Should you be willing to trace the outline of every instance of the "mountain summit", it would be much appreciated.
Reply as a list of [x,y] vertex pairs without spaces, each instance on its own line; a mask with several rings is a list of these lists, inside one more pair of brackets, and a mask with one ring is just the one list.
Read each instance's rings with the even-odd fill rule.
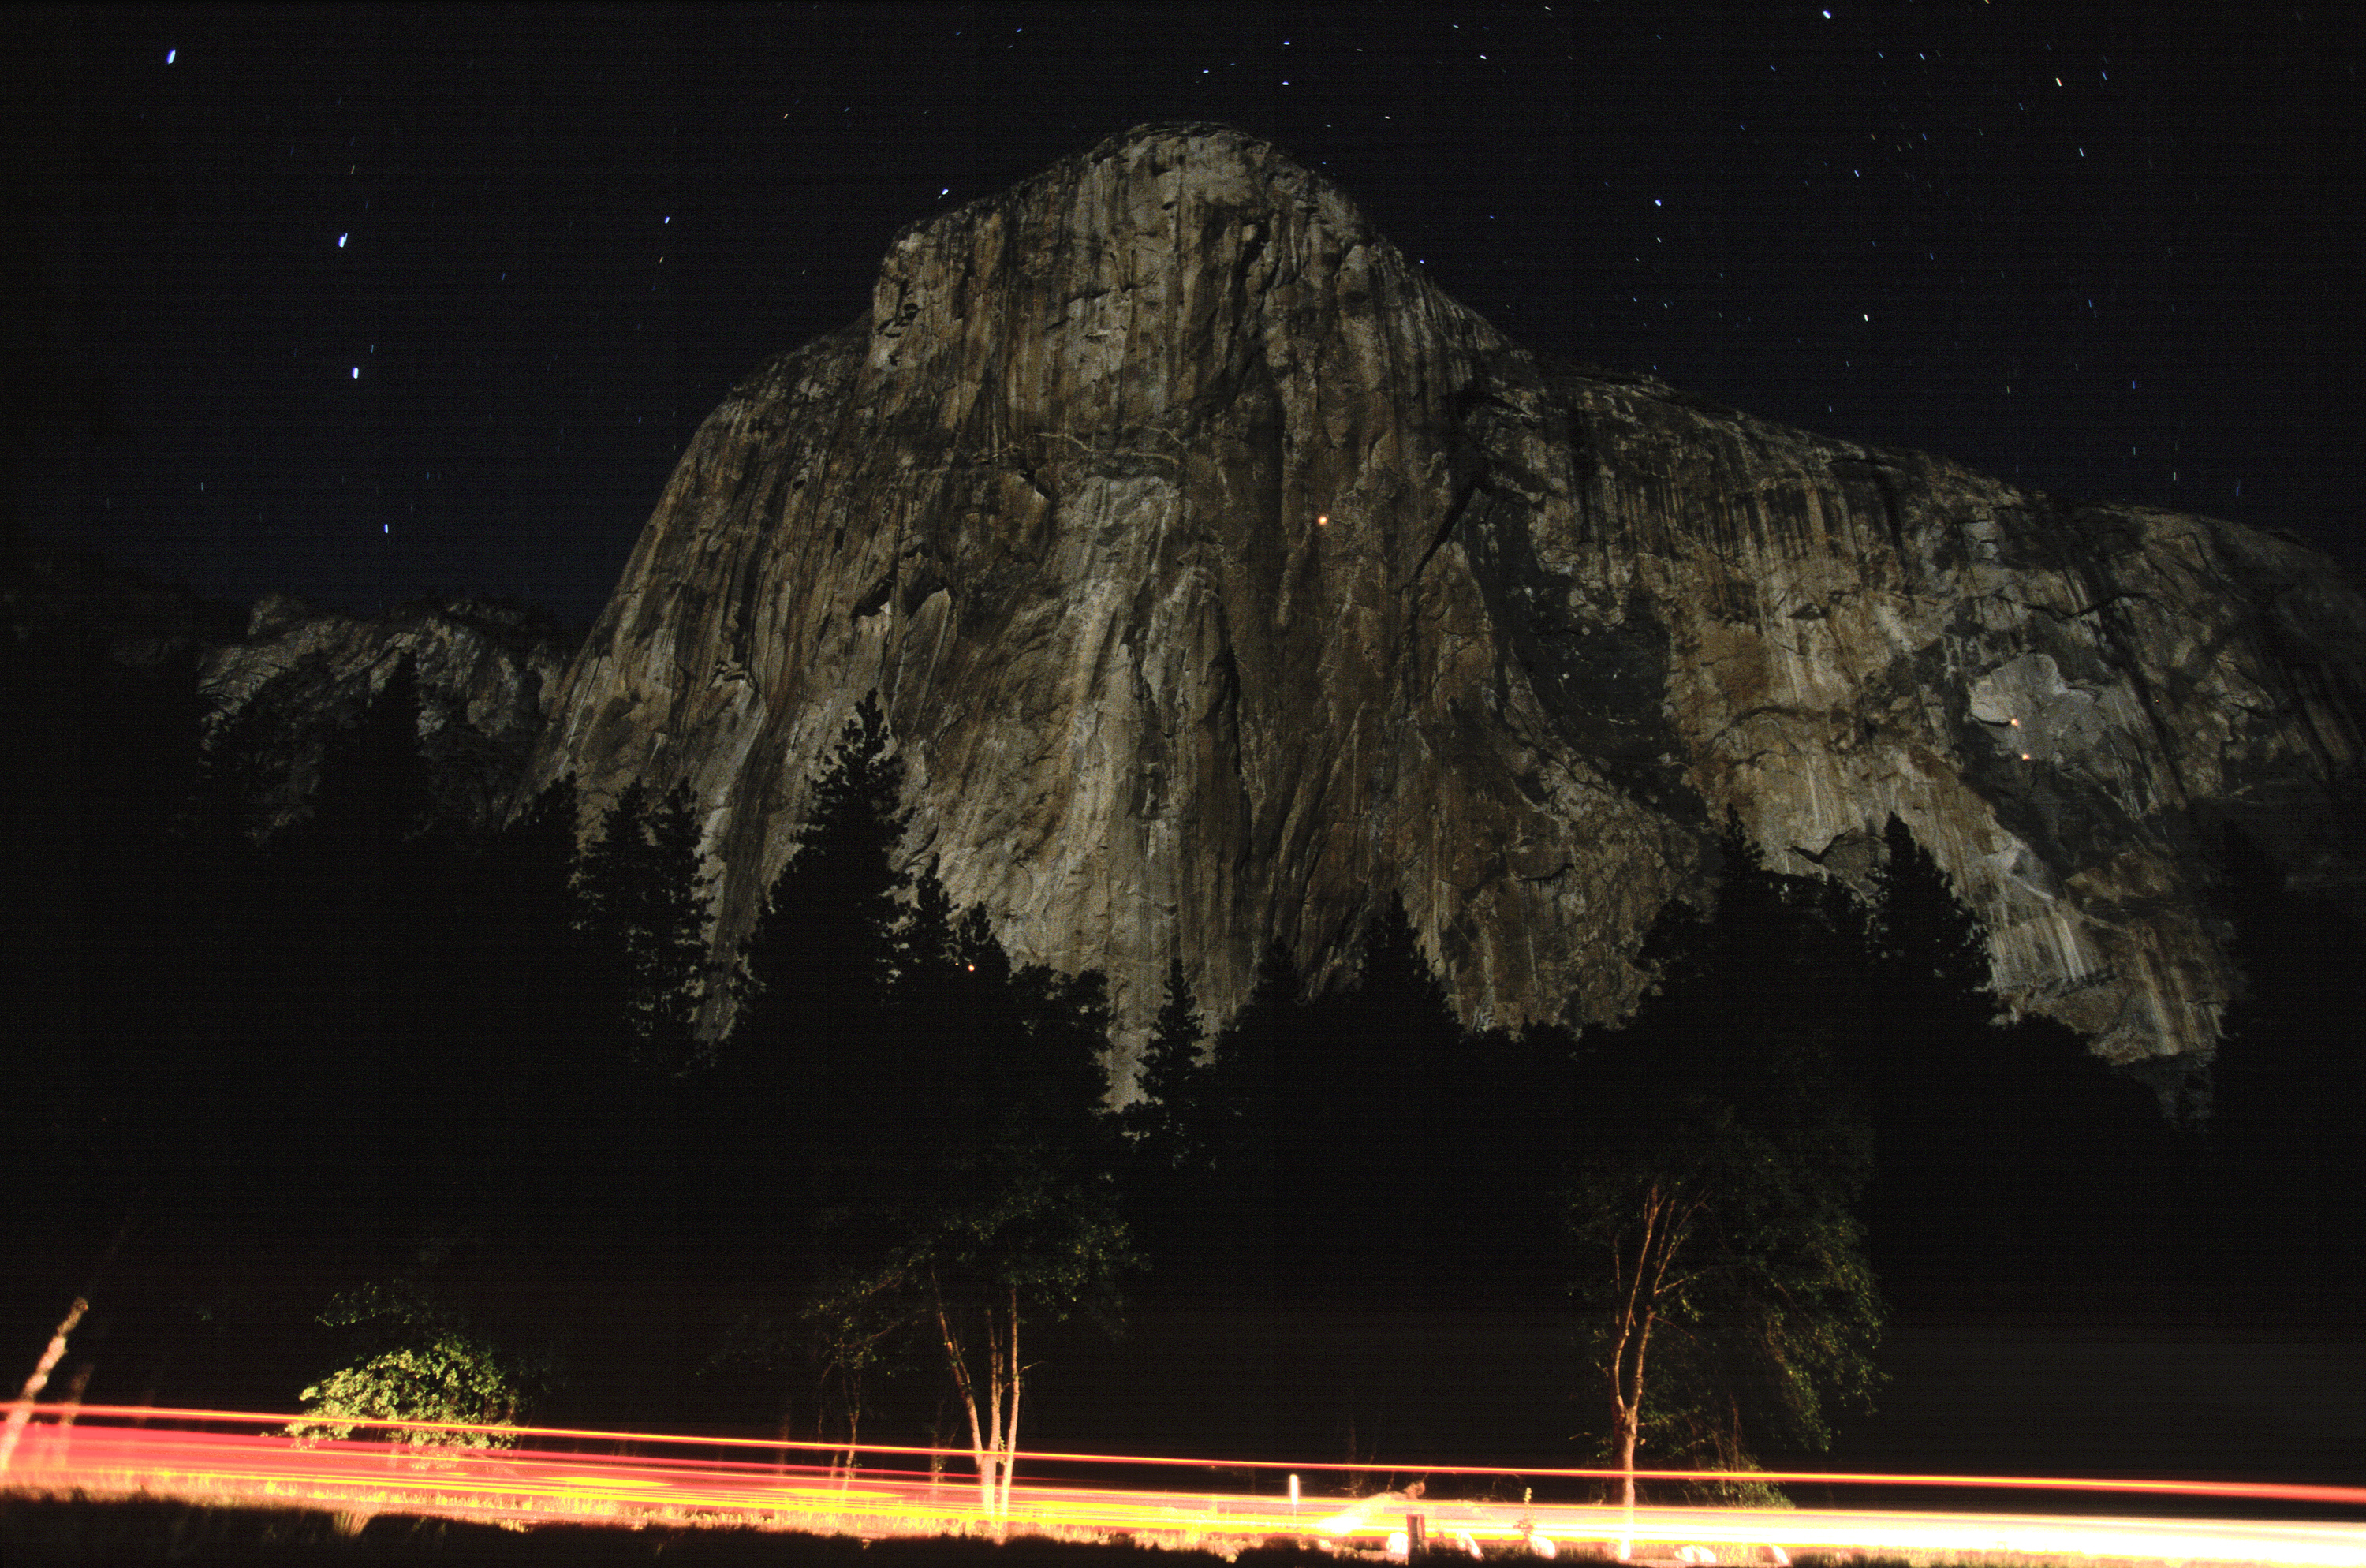
[[1246,995],[1259,953],[1278,938],[1316,985],[1352,964],[1360,931],[1399,895],[1467,1021],[1608,1020],[1633,1005],[1640,934],[1667,899],[1703,892],[1729,812],[1778,870],[1862,879],[1897,814],[1989,923],[1997,984],[2013,1007],[2061,1018],[2116,1059],[2208,1051],[2235,978],[2203,902],[2220,822],[2245,824],[2300,884],[2354,887],[2366,605],[2322,555],[2244,526],[2147,509],[2064,502],[1928,457],[1757,422],[1643,378],[1558,364],[1519,347],[1431,285],[1331,183],[1237,130],[1192,124],[1137,127],[998,195],[907,228],[889,247],[867,316],[757,369],[701,425],[555,702],[528,787],[574,769],[594,804],[639,777],[659,793],[686,779],[701,802],[724,945],[745,933],[804,817],[812,773],[864,694],[878,692],[905,761],[911,814],[906,847],[1027,961],[1105,969],[1126,1023],[1146,1027],[1172,954],[1219,1017]]

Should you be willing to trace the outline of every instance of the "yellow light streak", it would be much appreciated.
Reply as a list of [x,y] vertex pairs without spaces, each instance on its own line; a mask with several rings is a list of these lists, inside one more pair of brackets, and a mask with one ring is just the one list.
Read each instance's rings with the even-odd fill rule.
[[[972,1531],[992,1525],[1101,1537],[1121,1532],[1175,1542],[1293,1535],[1375,1547],[1418,1511],[1436,1542],[1508,1545],[1536,1534],[1559,1546],[1602,1547],[1656,1556],[1692,1547],[1727,1560],[1739,1549],[2022,1553],[2366,1566],[2366,1524],[2356,1522],[2068,1517],[1865,1509],[1618,1508],[1589,1504],[1501,1504],[1442,1495],[1450,1476],[1600,1479],[1617,1473],[1597,1469],[1417,1465],[1431,1491],[1417,1502],[1400,1494],[1322,1502],[1301,1511],[1275,1494],[1147,1492],[1037,1478],[1014,1488],[1006,1519],[986,1519],[970,1480],[882,1470],[833,1473],[810,1460],[839,1445],[758,1438],[387,1422],[374,1428],[392,1432],[498,1430],[521,1447],[475,1450],[385,1439],[298,1442],[284,1436],[288,1415],[82,1405],[69,1427],[57,1405],[35,1407],[5,1485],[10,1491],[344,1507],[508,1520],[727,1522],[871,1535]],[[2366,1509],[2366,1488],[2266,1483],[1752,1472],[1751,1481],[2199,1496]],[[1047,1453],[1022,1457],[1029,1466],[1151,1466],[1334,1472],[1379,1465]],[[967,1457],[961,1451],[879,1444],[862,1455]],[[569,1451],[561,1443],[661,1450],[659,1458]],[[1702,1472],[1649,1471],[1646,1479],[1703,1481]]]

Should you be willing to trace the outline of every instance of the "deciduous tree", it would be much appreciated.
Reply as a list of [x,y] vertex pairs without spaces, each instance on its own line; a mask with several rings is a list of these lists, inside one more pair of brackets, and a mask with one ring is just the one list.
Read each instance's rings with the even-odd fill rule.
[[1639,1453],[1746,1469],[1752,1433],[1811,1449],[1828,1445],[1835,1407],[1869,1404],[1884,1310],[1854,1212],[1870,1171],[1871,1131],[1860,1099],[1833,1067],[1833,1034],[1849,1022],[1845,1007],[1815,1005],[1819,997],[1843,998],[1848,916],[1825,887],[1767,873],[1736,827],[1728,829],[1717,909],[1708,918],[1672,909],[1646,948],[1659,955],[1661,987],[1628,1028],[1583,1052],[1579,1072],[1596,1119],[1575,1151],[1569,1209],[1578,1267],[1572,1292],[1604,1420],[1594,1428],[1632,1506]]
[[[402,1423],[449,1423],[475,1429],[445,1430],[403,1427],[389,1432],[395,1441],[424,1446],[508,1447],[515,1437],[497,1429],[519,1426],[555,1382],[556,1366],[547,1357],[521,1354],[496,1342],[480,1325],[432,1292],[422,1269],[339,1293],[317,1317],[322,1325],[360,1331],[364,1353],[301,1391],[306,1417],[289,1424],[289,1435],[310,1438],[344,1438],[371,1427]],[[422,1262],[432,1267],[433,1247]]]

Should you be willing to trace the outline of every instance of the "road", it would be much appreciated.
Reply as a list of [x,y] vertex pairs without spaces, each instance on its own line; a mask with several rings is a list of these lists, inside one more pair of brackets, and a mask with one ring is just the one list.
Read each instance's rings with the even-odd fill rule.
[[[1209,1476],[1217,1467],[1202,1461],[1024,1454],[1007,1523],[1019,1531],[1135,1536],[1177,1545],[1288,1535],[1382,1553],[1417,1514],[1431,1551],[1616,1551],[1638,1560],[1773,1563],[1807,1551],[1938,1551],[2366,1567],[2366,1488],[2120,1483],[2000,1477],[1821,1477],[1856,1486],[2010,1488],[2016,1497],[2045,1492],[2125,1494],[2129,1509],[2112,1515],[1881,1509],[1638,1508],[1504,1499],[1529,1486],[1570,1495],[1589,1472],[1428,1470],[1423,1493],[1346,1497],[1332,1466],[1304,1465],[1303,1496],[1293,1505],[1285,1467],[1234,1461],[1221,1470],[1253,1489],[1193,1491],[1114,1484],[1121,1473]],[[27,1494],[166,1496],[196,1503],[309,1506],[348,1514],[410,1513],[508,1521],[739,1523],[869,1535],[957,1531],[980,1526],[979,1497],[959,1457],[950,1477],[918,1471],[926,1450],[866,1448],[870,1469],[834,1476],[811,1444],[530,1428],[515,1449],[470,1450],[360,1441],[299,1443],[284,1435],[288,1416],[106,1407],[47,1407],[27,1427],[0,1487]],[[2144,1517],[2139,1497],[2167,1493],[2308,1508],[2308,1520]]]

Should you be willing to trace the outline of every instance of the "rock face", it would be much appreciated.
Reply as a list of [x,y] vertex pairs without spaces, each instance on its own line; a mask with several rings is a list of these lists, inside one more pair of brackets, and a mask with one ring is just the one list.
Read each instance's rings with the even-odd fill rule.
[[760,367],[707,418],[669,484],[605,612],[561,683],[527,786],[573,768],[594,803],[635,779],[694,784],[719,885],[717,942],[736,942],[788,853],[814,769],[864,693],[878,690],[907,764],[913,860],[936,865],[956,904],[982,903],[1017,956],[1109,973],[1125,1021],[1145,1027],[1173,953],[1217,1018],[1245,997],[1259,951],[1278,935],[1318,985],[1349,960],[1360,927],[1398,893],[1470,1022],[1615,1018],[1635,999],[1639,937],[1666,899],[1703,890],[1709,845],[1730,810],[1781,869],[1861,877],[1895,811],[1989,923],[2004,995],[2087,1032],[2115,1059],[2209,1051],[2232,976],[2202,907],[2209,836],[2225,818],[2251,824],[2300,881],[2355,887],[2366,606],[2326,558],[2296,544],[2199,516],[2052,501],[1927,456],[1831,440],[1715,407],[1652,380],[1545,361],[1432,288],[1333,185],[1239,131],[1184,124],[1142,128],[896,238],[866,318]]
[[264,827],[278,826],[311,794],[329,732],[355,721],[405,656],[413,660],[420,697],[420,740],[438,804],[455,821],[479,830],[498,825],[545,720],[546,698],[564,670],[568,650],[558,634],[534,612],[466,600],[412,604],[365,620],[276,593],[256,602],[242,638],[209,650],[198,667],[197,688],[210,707],[208,728],[217,742],[242,745],[261,795],[253,804]]

